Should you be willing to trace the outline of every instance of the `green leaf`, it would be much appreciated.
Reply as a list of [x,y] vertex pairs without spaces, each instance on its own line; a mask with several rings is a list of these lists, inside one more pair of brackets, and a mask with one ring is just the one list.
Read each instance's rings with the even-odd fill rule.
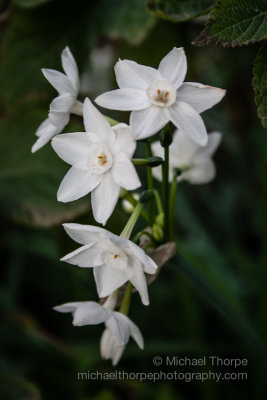
[[267,352],[265,345],[243,315],[243,314],[236,310],[234,306],[227,300],[221,292],[217,290],[199,270],[180,255],[176,255],[171,262],[178,270],[195,288],[207,302],[212,307],[213,307],[236,332],[241,337],[253,348],[253,351],[266,360]]
[[149,31],[154,25],[155,19],[147,11],[145,5],[145,0],[112,0],[114,1],[106,0],[101,0],[95,10],[94,20],[96,20],[99,31],[115,39],[122,38],[133,44],[139,44],[146,36]]
[[255,101],[258,108],[258,115],[262,122],[263,127],[267,128],[267,45],[265,42],[260,48],[254,62],[253,75],[253,86],[255,93]]
[[53,1],[55,0],[14,0],[15,4],[23,8],[30,8],[42,5],[49,2]]
[[0,399],[11,400],[41,400],[41,397],[39,391],[33,384],[28,382],[21,377],[7,372],[2,372],[0,375]]
[[221,0],[211,12],[209,21],[204,29],[194,41],[193,44],[201,46],[212,44],[220,44],[226,47],[232,47],[246,45],[254,43],[263,40],[267,38],[267,0]]
[[202,14],[207,13],[216,2],[215,0],[147,0],[147,7],[149,11],[153,13],[157,16],[164,19],[170,20],[174,22],[181,22],[189,20],[194,18]]
[[57,201],[56,194],[60,183],[69,167],[56,156],[49,144],[34,154],[31,154],[31,147],[36,139],[34,133],[39,125],[46,116],[41,112],[33,109],[27,111],[23,110],[0,121],[0,213],[6,218],[27,225],[49,227],[71,219],[83,213],[89,208],[90,202],[89,198],[85,198],[75,202],[63,204]]

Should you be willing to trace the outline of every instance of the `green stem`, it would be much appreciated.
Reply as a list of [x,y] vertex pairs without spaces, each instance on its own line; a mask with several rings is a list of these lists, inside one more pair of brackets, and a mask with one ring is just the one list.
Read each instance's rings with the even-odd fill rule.
[[170,232],[169,207],[169,147],[165,147],[164,150],[164,162],[162,165],[162,175],[163,179],[162,181],[163,185],[164,203],[164,241],[166,242],[169,240]]
[[[130,192],[124,189],[121,189],[121,197],[127,201],[135,208],[138,203],[138,202]],[[142,217],[149,223],[149,217],[146,211],[142,207],[141,213]]]
[[170,192],[170,207],[169,211],[170,231],[170,239],[173,240],[174,240],[174,230],[175,222],[174,224],[175,218],[175,204],[176,196],[177,182],[177,178],[179,174],[180,176],[181,171],[177,168],[176,167],[173,171],[173,175],[171,187]]
[[[147,185],[149,190],[153,191],[153,182],[152,169],[151,167],[147,167]],[[149,205],[149,217],[150,223],[152,226],[155,217],[154,202],[152,201]],[[151,144],[149,140],[147,140],[146,143],[146,148],[147,158],[152,157],[153,154],[152,153]]]
[[128,281],[125,293],[124,292],[124,297],[123,297],[121,305],[119,311],[121,313],[127,315],[129,310],[131,297],[132,291],[132,285],[130,281]]
[[132,214],[120,235],[122,237],[129,239],[136,222],[143,208],[144,204],[145,204],[150,201],[150,200],[152,196],[152,192],[150,190],[146,190],[141,193],[138,203],[135,208]]
[[158,211],[159,215],[161,213],[163,213],[163,208],[162,204],[158,190],[154,189],[153,192],[155,198]]

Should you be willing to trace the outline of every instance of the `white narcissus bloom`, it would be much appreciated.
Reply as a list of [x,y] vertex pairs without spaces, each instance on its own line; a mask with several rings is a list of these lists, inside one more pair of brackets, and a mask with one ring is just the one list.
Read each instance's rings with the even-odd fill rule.
[[41,124],[36,133],[38,138],[32,148],[33,153],[45,145],[53,137],[62,131],[69,121],[70,113],[73,112],[81,114],[81,103],[77,101],[77,98],[80,86],[77,66],[72,54],[67,46],[61,53],[62,66],[65,73],[50,69],[42,69],[43,74],[49,82],[57,91],[59,95],[51,103],[48,118]]
[[125,238],[118,236],[104,229],[95,226],[75,224],[64,224],[63,226],[70,237],[77,242],[84,245],[61,259],[61,260],[80,267],[89,268],[93,268],[98,294],[100,298],[108,296],[128,281],[137,289],[144,305],[148,305],[149,301],[147,287],[147,283],[145,273],[153,274],[157,271],[157,266],[153,260],[138,246],[129,240]]
[[[170,182],[172,179],[174,168],[179,168],[184,171],[179,175],[178,180],[179,181],[185,180],[193,184],[202,184],[210,182],[215,177],[216,171],[214,162],[211,158],[221,142],[221,134],[218,132],[213,132],[208,135],[208,142],[206,147],[199,146],[190,140],[184,132],[180,130],[176,130],[174,134],[173,141],[170,147],[169,168],[169,172]],[[160,144],[160,142],[154,142],[152,145],[152,150],[155,155],[163,157],[164,150]],[[162,174],[160,166],[152,169],[155,178],[162,180]]]
[[225,90],[192,82],[187,82],[183,83],[187,70],[187,63],[185,54],[183,48],[173,48],[162,60],[159,65],[158,70],[147,66],[140,65],[133,61],[127,60],[119,60],[115,66],[115,71],[117,82],[120,88],[103,94],[97,97],[95,101],[99,105],[109,109],[131,111],[130,124],[137,139],[143,139],[153,135],[161,129],[170,121],[178,128],[182,129],[193,141],[202,146],[207,145],[207,134],[205,126],[202,119],[199,114],[208,109],[220,101],[225,94]]
[[140,186],[141,183],[131,160],[133,154],[136,148],[136,142],[133,137],[131,128],[125,124],[121,124],[111,127],[104,117],[93,105],[88,98],[84,103],[83,111],[84,123],[86,132],[62,134],[53,138],[52,143],[53,148],[61,158],[72,166],[64,178],[58,190],[58,201],[67,202],[75,200],[84,196],[91,192],[92,208],[95,220],[100,223],[105,224],[112,213],[118,200],[121,186],[127,190],[133,190]]
[[101,354],[104,359],[113,359],[113,365],[117,364],[122,354],[126,344],[128,343],[130,336],[134,339],[140,348],[143,349],[144,345],[142,334],[137,326],[124,314],[112,310],[95,302],[89,301],[87,302],[78,302],[68,303],[54,307],[54,310],[64,313],[72,312],[73,316],[73,325],[77,326],[92,325],[96,325],[101,323],[105,323],[106,328],[103,333],[100,346]]

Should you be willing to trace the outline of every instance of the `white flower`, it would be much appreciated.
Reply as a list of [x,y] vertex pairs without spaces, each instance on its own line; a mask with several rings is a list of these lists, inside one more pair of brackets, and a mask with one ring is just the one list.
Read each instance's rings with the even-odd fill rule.
[[92,208],[94,216],[97,222],[104,224],[111,215],[118,200],[120,192],[120,187],[130,190],[134,190],[141,185],[139,178],[133,165],[131,159],[136,147],[136,143],[133,137],[130,127],[124,124],[118,124],[112,128],[101,114],[87,98],[84,103],[83,113],[86,132],[78,133],[61,134],[52,139],[52,144],[53,148],[61,158],[72,166],[64,178],[58,190],[58,200],[64,202],[72,201],[84,196],[91,191]]
[[100,343],[101,354],[104,359],[113,359],[113,365],[117,364],[127,343],[128,343],[130,336],[134,339],[140,348],[143,349],[144,345],[142,334],[136,325],[125,315],[119,312],[113,311],[95,302],[88,301],[90,302],[78,302],[68,303],[54,307],[54,310],[64,313],[72,312],[73,316],[73,325],[77,326],[92,325],[96,325],[101,323],[105,323],[106,328],[101,338],[101,345]]
[[[169,171],[170,181],[172,180],[173,172],[173,168],[179,168],[183,170],[182,174],[178,177],[178,181],[186,180],[193,184],[201,184],[210,182],[215,177],[216,171],[214,162],[211,158],[220,144],[221,138],[221,134],[218,132],[214,132],[208,135],[208,142],[206,147],[201,147],[197,145],[188,138],[184,132],[180,130],[176,130],[173,139],[173,141],[170,147],[170,156],[169,163],[170,169]],[[153,153],[158,156],[163,156],[164,150],[160,144],[160,142],[153,142],[152,147]],[[153,176],[160,180],[162,179],[161,167],[153,168]]]
[[77,66],[72,54],[67,46],[62,52],[61,56],[63,71],[64,69],[65,74],[55,70],[49,69],[42,69],[43,74],[49,82],[57,91],[59,95],[51,102],[48,119],[47,119],[41,124],[36,133],[39,138],[32,147],[32,152],[36,151],[45,145],[53,137],[62,131],[69,121],[70,113],[73,112],[79,108],[79,102],[77,102],[77,98],[79,91],[79,78]]
[[132,111],[130,119],[130,124],[137,139],[143,139],[156,133],[170,121],[176,126],[184,131],[193,141],[202,146],[207,145],[207,134],[205,126],[202,119],[199,114],[208,109],[220,101],[225,94],[225,90],[197,83],[187,82],[183,83],[187,70],[187,63],[185,54],[183,48],[174,48],[160,62],[158,70],[147,66],[140,65],[133,61],[127,60],[120,60],[116,63],[115,68],[116,79],[120,89],[105,93],[96,98],[96,103],[106,108],[118,110],[127,110]]
[[130,281],[140,294],[143,304],[148,306],[149,302],[145,272],[152,275],[157,271],[157,266],[153,260],[138,246],[126,238],[120,237],[104,229],[95,226],[75,224],[64,224],[63,226],[70,237],[77,242],[84,245],[61,259],[61,260],[78,266],[87,268],[91,267],[93,270],[99,297],[104,297],[108,296],[128,281]]

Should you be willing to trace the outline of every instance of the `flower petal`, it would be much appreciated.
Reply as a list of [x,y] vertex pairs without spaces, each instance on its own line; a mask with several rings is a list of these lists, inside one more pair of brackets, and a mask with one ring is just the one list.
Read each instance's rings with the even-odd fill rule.
[[114,366],[117,364],[121,357],[125,348],[125,345],[120,344],[117,339],[114,335],[110,330],[106,328],[103,333],[101,337],[100,345],[100,349],[101,357],[104,359],[111,359],[112,361],[112,365]]
[[73,265],[76,265],[82,268],[87,268],[98,267],[102,265],[103,263],[101,257],[101,252],[100,254],[99,249],[97,246],[96,247],[94,242],[92,242],[81,247],[61,258],[61,261],[63,261]]
[[184,50],[183,48],[178,48],[174,47],[160,62],[158,70],[162,76],[164,78],[170,82],[174,85],[177,90],[183,82],[186,75],[187,69],[187,62]]
[[219,132],[213,132],[208,135],[208,142],[207,146],[203,148],[204,147],[199,148],[195,154],[194,160],[195,159],[196,160],[205,158],[210,157],[214,154],[218,147],[221,141],[222,137],[221,133]]
[[136,147],[136,141],[134,138],[133,133],[131,127],[125,124],[121,123],[112,127],[113,131],[115,132],[116,138],[114,143],[112,147],[112,153],[115,154],[121,152],[125,152],[128,156],[130,158],[132,157],[135,151]]
[[130,255],[135,257],[139,259],[139,260],[143,265],[144,271],[149,274],[154,274],[157,270],[157,265],[153,260],[153,259],[146,254],[143,249],[138,246],[134,243],[132,241],[128,240],[128,246],[129,250],[128,250]]
[[138,111],[132,111],[130,118],[130,124],[133,130],[133,133],[136,139],[143,139],[153,135],[162,129],[169,121],[164,112],[162,108],[153,105],[148,108],[144,110]]
[[50,69],[42,69],[42,72],[51,85],[57,90],[59,94],[69,93],[73,95],[74,96],[76,96],[70,81],[68,77],[64,74],[58,71]]
[[104,175],[102,181],[98,187],[93,191],[91,197],[93,214],[96,221],[104,225],[106,224],[106,222],[111,215],[115,207],[119,197],[120,191],[120,187],[113,181],[112,176],[110,171],[107,171]]
[[104,297],[108,296],[125,283],[128,279],[127,270],[125,271],[113,268],[108,265],[103,265],[98,267],[93,270],[97,288],[97,291],[100,298],[104,298]]
[[111,315],[111,311],[103,307],[99,303],[88,301],[90,302],[82,302],[68,303],[58,306],[54,307],[54,310],[65,313],[66,312],[72,312],[74,316],[73,325],[77,326],[90,325],[95,325],[106,321]]
[[58,135],[53,138],[52,142],[52,146],[55,151],[61,159],[62,159],[66,162],[72,165],[76,163],[81,161],[81,159],[88,157],[90,149],[90,143],[89,136],[87,132],[77,132],[75,133],[70,133]]
[[106,326],[115,336],[121,345],[122,344],[126,344],[129,340],[130,332],[128,323],[129,319],[128,317],[123,314],[119,312],[113,312],[111,317],[105,322]]
[[147,283],[143,268],[140,262],[134,257],[129,257],[129,262],[132,268],[133,272],[132,277],[131,275],[130,281],[139,293],[143,304],[145,305],[149,305],[149,299],[147,287]]
[[130,330],[130,334],[135,341],[142,350],[144,347],[144,342],[143,337],[138,327],[130,320],[129,319],[128,324]]
[[68,93],[64,93],[64,94],[57,96],[50,104],[50,113],[51,111],[62,112],[67,112],[69,113],[75,102],[75,98],[70,94]]
[[188,104],[192,107],[199,113],[201,113],[206,110],[212,107],[220,101],[224,96],[226,92],[225,90],[211,86],[203,85],[199,83],[190,82],[186,82],[177,90],[177,100]]
[[74,92],[78,95],[79,89],[79,77],[77,65],[73,56],[68,46],[62,51],[61,58],[62,62],[62,66],[64,71],[68,77],[73,87]]
[[84,302],[70,302],[72,303],[67,303],[53,307],[54,310],[63,313],[74,312],[77,308],[77,307],[83,303]]
[[76,310],[74,314],[73,325],[79,326],[90,325],[96,325],[104,322],[109,318],[110,314],[110,310],[106,309],[99,304],[95,302],[85,302],[79,306]]
[[103,116],[96,108],[87,97],[84,102],[83,113],[84,123],[86,131],[90,133],[90,132],[98,134],[100,141],[104,144],[109,147],[114,143],[115,139],[115,135],[110,125]]
[[185,166],[187,165],[191,165],[193,159],[198,149],[204,149],[191,140],[187,135],[182,129],[177,129],[174,134],[173,139],[172,145],[170,147],[170,163],[177,167]]
[[180,177],[181,177],[181,180],[186,180],[192,184],[201,184],[208,183],[213,180],[216,174],[216,170],[214,162],[211,159],[207,158],[206,159],[202,159],[196,163],[195,164],[192,168],[187,171],[183,172]]
[[132,88],[146,90],[149,85],[154,81],[159,79],[160,76],[157,70],[148,66],[141,65],[133,61],[129,60],[119,60],[115,65],[115,71],[117,83],[120,88]]
[[206,128],[201,117],[199,115],[193,108],[186,103],[182,102],[177,102],[170,107],[165,109],[165,111],[171,121],[178,128],[182,129],[189,137],[192,140],[196,143],[201,146],[206,146],[208,139]]
[[52,138],[60,132],[60,130],[56,127],[50,123],[49,119],[46,119],[40,126],[37,131],[36,134],[38,137],[37,141],[34,144],[31,150],[33,154],[35,152],[49,142],[51,138]]
[[62,181],[58,190],[57,197],[58,201],[65,202],[76,200],[84,196],[93,190],[97,187],[101,181],[101,176],[90,173],[92,172],[87,172],[83,170],[78,169],[72,166]]
[[121,187],[127,190],[132,190],[136,189],[141,186],[141,183],[138,176],[133,164],[125,153],[122,152],[117,154],[113,158],[113,162],[111,171],[114,182]]
[[102,240],[104,238],[112,239],[117,236],[103,228],[91,225],[85,225],[73,223],[66,223],[68,224],[63,224],[63,226],[69,236],[75,241],[81,244],[87,244],[91,242],[94,242],[98,240]]
[[148,97],[145,91],[137,89],[131,88],[123,88],[104,93],[96,98],[95,101],[98,105],[108,109],[125,111],[140,110],[144,109],[150,106],[151,102]]
[[64,127],[68,124],[70,117],[70,116],[69,112],[51,111],[49,111],[49,119],[51,124],[55,126],[61,131],[62,131]]

